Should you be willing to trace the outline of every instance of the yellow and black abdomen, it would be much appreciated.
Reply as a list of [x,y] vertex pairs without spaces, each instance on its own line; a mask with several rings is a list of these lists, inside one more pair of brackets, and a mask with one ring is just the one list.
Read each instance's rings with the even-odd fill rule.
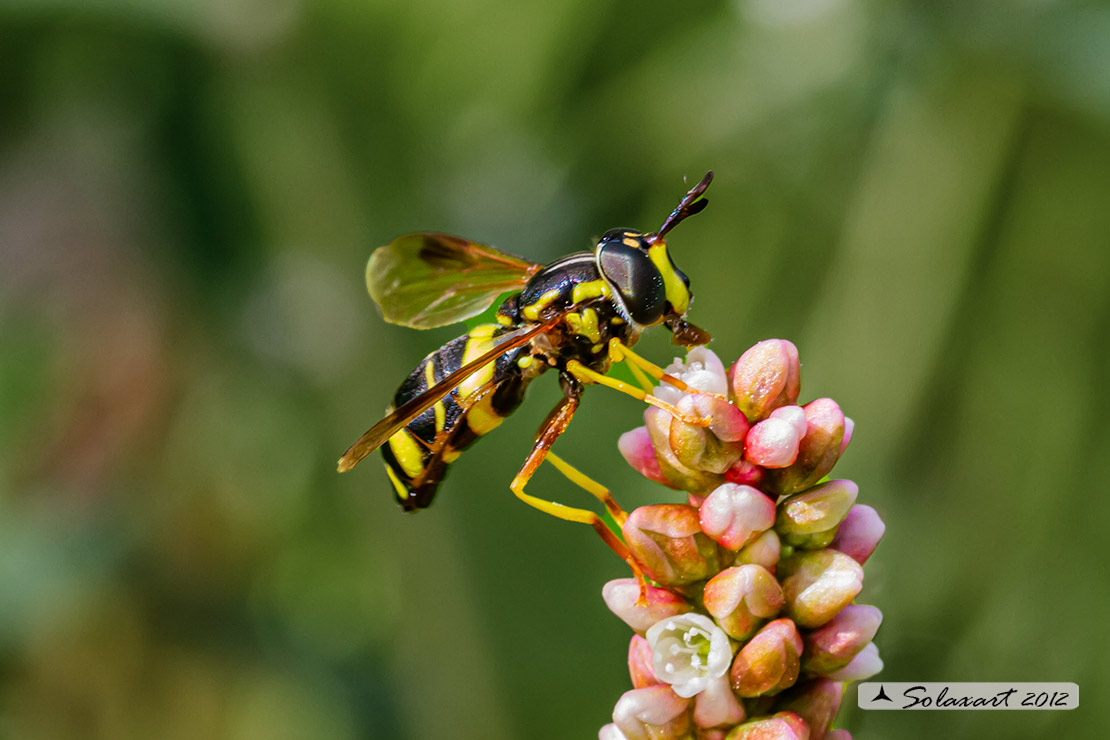
[[[430,504],[451,463],[472,443],[499,425],[522,401],[527,384],[547,366],[532,361],[529,344],[506,353],[471,375],[449,394],[397,432],[381,448],[387,471],[399,502],[405,510],[424,508]],[[420,395],[466,364],[493,349],[506,328],[493,324],[480,326],[431,353],[402,383],[394,396],[393,409]]]

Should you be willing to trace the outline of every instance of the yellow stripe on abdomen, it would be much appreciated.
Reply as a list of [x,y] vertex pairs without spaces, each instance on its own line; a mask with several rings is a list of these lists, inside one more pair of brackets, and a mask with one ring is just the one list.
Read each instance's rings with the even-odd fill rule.
[[385,467],[387,474],[391,481],[391,482],[395,489],[398,500],[403,502],[407,500],[409,493],[406,487],[398,477],[393,469],[390,465],[386,464]]
[[390,437],[388,441],[389,446],[402,470],[409,478],[414,478],[420,475],[424,469],[422,449],[407,429],[403,428]]
[[467,411],[467,423],[470,429],[479,437],[499,426],[505,419],[494,412],[491,405],[493,394],[488,394]]
[[[445,408],[442,401],[438,401],[434,406],[435,427],[437,435],[443,432],[445,424]],[[434,360],[430,358],[426,361],[424,373],[426,384],[426,390],[434,387],[436,383],[434,371]]]
[[[500,327],[490,324],[476,327],[469,333],[462,358],[461,365],[465,365],[493,349],[496,344],[491,334]],[[461,399],[472,394],[493,378],[496,361],[491,361],[458,385],[458,393]]]

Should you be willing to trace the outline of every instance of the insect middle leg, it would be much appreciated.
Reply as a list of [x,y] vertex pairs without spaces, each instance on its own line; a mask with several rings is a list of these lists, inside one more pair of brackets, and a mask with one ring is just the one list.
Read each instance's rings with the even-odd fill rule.
[[[548,416],[537,433],[532,449],[520,470],[511,483],[511,490],[523,502],[541,511],[561,519],[590,524],[610,549],[629,565],[644,591],[646,584],[642,569],[632,553],[620,539],[596,513],[588,510],[571,507],[527,494],[524,489],[529,480],[548,454],[552,445],[568,426],[579,404],[578,397],[566,397],[560,401]],[[611,503],[623,517],[624,513],[611,498],[607,490],[602,488],[609,501],[599,496],[609,509]],[[556,458],[551,461],[562,471],[561,465],[576,473],[570,466]],[[586,481],[594,482],[578,473]]]

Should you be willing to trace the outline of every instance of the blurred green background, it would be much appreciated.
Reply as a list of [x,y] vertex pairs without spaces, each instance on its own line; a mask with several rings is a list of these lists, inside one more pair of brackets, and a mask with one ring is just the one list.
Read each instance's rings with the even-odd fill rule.
[[[1110,499],[1110,8],[1101,3],[1037,1],[740,0],[702,3],[282,0],[2,0],[0,29],[0,736],[16,738],[593,738],[627,684],[627,629],[601,603],[601,585],[628,573],[588,528],[553,520],[514,501],[506,487],[558,391],[553,378],[536,383],[524,408],[456,464],[434,507],[414,517],[399,512],[377,461],[338,477],[334,459],[377,418],[403,375],[455,331],[414,332],[383,324],[363,288],[363,265],[372,248],[410,230],[447,230],[546,262],[619,225],[652,230],[705,169],[717,170],[709,209],[672,233],[672,251],[698,295],[690,318],[710,331],[726,363],[760,338],[790,337],[802,352],[804,400],[832,395],[856,422],[856,436],[835,474],[855,479],[889,526],[859,601],[879,605],[887,617],[878,639],[890,681],[1078,681],[1083,695],[1076,712],[860,713],[849,694],[839,722],[863,739],[1100,737],[1110,723],[1105,626],[1110,607],[1104,539]],[[624,466],[616,437],[641,422],[635,401],[593,389],[558,452],[611,487],[626,508],[667,497]],[[572,503],[586,498],[545,467],[531,492]],[[639,349],[662,364],[675,354],[663,330],[645,338]]]

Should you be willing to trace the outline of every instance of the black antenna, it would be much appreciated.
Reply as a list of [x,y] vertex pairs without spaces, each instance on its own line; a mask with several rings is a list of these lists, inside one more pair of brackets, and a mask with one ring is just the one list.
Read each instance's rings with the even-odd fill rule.
[[683,220],[700,212],[708,205],[708,200],[702,196],[713,179],[713,172],[711,169],[694,187],[687,192],[678,205],[667,218],[656,234],[648,238],[652,241],[663,238],[666,233]]

